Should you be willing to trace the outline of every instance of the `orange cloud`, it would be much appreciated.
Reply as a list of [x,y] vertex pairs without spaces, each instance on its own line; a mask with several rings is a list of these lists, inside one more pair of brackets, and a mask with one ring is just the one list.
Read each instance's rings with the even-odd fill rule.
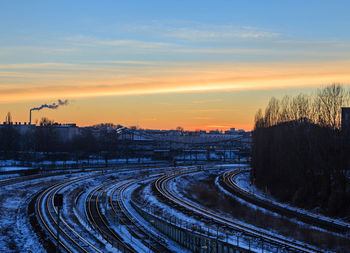
[[[92,97],[121,96],[176,93],[207,92],[229,90],[253,90],[313,86],[335,82],[350,83],[350,62],[344,62],[296,63],[281,64],[283,63],[245,64],[234,63],[222,65],[213,65],[197,63],[193,63],[192,67],[182,64],[166,66],[138,67],[129,67],[121,68],[110,66],[106,67],[80,66],[68,65],[73,71],[67,71],[67,65],[62,69],[57,65],[57,70],[43,72],[35,71],[31,67],[26,65],[21,67],[32,69],[31,71],[26,70],[20,71],[18,66],[3,71],[0,65],[0,76],[2,80],[0,84],[0,102],[4,103],[35,100],[43,98],[52,99],[59,97],[76,98]],[[50,69],[55,67],[54,63],[49,65]],[[36,69],[43,65],[35,65]]]

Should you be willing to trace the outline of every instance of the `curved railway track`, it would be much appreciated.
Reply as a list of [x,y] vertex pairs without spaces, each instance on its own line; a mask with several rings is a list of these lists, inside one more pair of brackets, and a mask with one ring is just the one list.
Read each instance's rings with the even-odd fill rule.
[[[53,204],[54,195],[63,188],[78,181],[86,179],[96,175],[89,175],[65,181],[54,185],[48,188],[41,193],[37,199],[36,210],[41,222],[54,240],[58,240],[56,235],[57,231],[57,210]],[[60,220],[62,222],[60,228],[60,245],[61,249],[63,248],[67,252],[73,252],[77,250],[81,252],[89,252],[86,248],[87,245],[96,252],[103,252],[98,249],[91,243],[84,238],[77,232],[61,217]]]
[[[118,208],[127,220],[120,219],[125,226],[131,227],[131,231],[133,231],[136,237],[135,232],[136,230],[143,235],[143,238],[139,238],[142,240],[143,244],[147,246],[151,250],[154,252],[171,252],[166,246],[166,244],[162,238],[160,238],[150,230],[139,224],[126,207],[123,197],[123,192],[130,186],[138,182],[133,181],[118,187],[118,186],[112,189],[109,199],[109,203],[115,215],[117,215],[119,220],[119,214],[117,210]],[[113,204],[113,197],[115,194],[116,191],[116,205]]]
[[0,187],[1,187],[13,184],[18,183],[24,182],[29,180],[38,179],[42,178],[55,176],[59,175],[63,175],[65,173],[54,173],[50,174],[38,174],[23,176],[18,176],[12,177],[8,179],[1,180],[0,183]]
[[330,231],[339,233],[344,234],[350,231],[349,224],[342,222],[330,219],[325,219],[316,216],[310,213],[297,211],[298,210],[292,210],[288,208],[282,206],[278,204],[258,196],[242,188],[235,182],[234,178],[242,173],[248,172],[250,170],[233,170],[235,171],[224,172],[219,178],[219,182],[223,182],[222,186],[227,190],[239,197],[249,202],[262,207],[266,209],[280,214],[289,217],[298,219],[306,223],[320,227],[326,229]]
[[205,209],[186,200],[177,196],[168,189],[167,184],[169,180],[171,180],[180,175],[182,175],[185,173],[180,173],[182,174],[169,176],[164,176],[157,179],[154,184],[157,191],[165,198],[171,201],[176,204],[185,208],[190,211],[210,219],[218,223],[223,224],[241,232],[257,238],[262,238],[266,242],[271,243],[269,244],[283,247],[299,252],[309,252],[307,253],[321,252],[304,244],[303,244],[285,239],[274,235],[269,234],[233,221],[215,213],[215,212]]
[[[134,219],[126,210],[121,197],[124,190],[135,181],[127,181],[123,183],[113,181],[99,186],[92,190],[87,196],[85,200],[85,213],[92,228],[96,231],[114,247],[123,252],[138,252],[131,245],[124,241],[122,237],[117,234],[109,225],[107,220],[100,208],[101,197],[105,192],[106,196],[105,203],[110,205],[114,212],[118,212],[113,204],[113,194],[117,190],[117,205],[125,217],[122,222],[129,227],[133,226],[130,232],[137,239],[137,235],[134,231],[136,227],[144,236],[145,246],[155,252],[169,252],[163,244],[164,240],[160,242],[156,241],[156,237],[152,239],[148,230],[140,225],[136,224]],[[51,240],[56,246],[57,234],[57,227],[58,211],[54,204],[54,195],[73,184],[99,175],[104,176],[115,173],[113,172],[89,175],[83,176],[57,183],[49,187],[38,194],[36,200],[35,209],[38,219],[51,238]],[[97,247],[93,240],[89,241],[81,235],[74,229],[74,225],[69,225],[61,215],[60,218],[60,249],[65,252],[105,252]],[[107,193],[112,190],[113,191],[108,202]],[[82,194],[81,191],[74,203],[76,206],[76,202]],[[145,238],[148,237],[148,242]],[[119,185],[114,187],[117,183]]]
[[[86,202],[86,212],[89,218],[92,223],[93,228],[96,228],[101,235],[113,246],[123,250],[123,252],[136,252],[133,247],[125,242],[122,237],[117,234],[111,227],[107,220],[102,213],[99,206],[99,198],[112,183],[106,183],[106,184],[99,186],[90,193]],[[120,185],[129,184],[127,182]]]
[[[36,212],[39,217],[39,219],[53,240],[53,241],[57,241],[57,223],[58,211],[53,203],[55,194],[67,187],[77,182],[86,180],[87,179],[98,176],[105,176],[116,173],[117,171],[111,171],[113,172],[91,174],[64,181],[53,185],[48,188],[39,194],[36,203]],[[67,252],[97,252],[102,253],[104,251],[97,248],[95,244],[87,240],[77,232],[74,228],[74,226],[70,226],[61,215],[60,220],[61,224],[59,230],[60,228],[60,248]],[[119,172],[123,170],[118,171]]]
[[[87,204],[86,211],[88,217],[91,221],[93,227],[97,229],[100,234],[109,242],[114,246],[116,246],[124,252],[139,252],[132,245],[125,242],[123,238],[118,232],[118,230],[113,230],[107,218],[103,213],[109,214],[107,211],[103,212],[100,207],[100,204],[107,200],[108,193],[110,192],[108,200],[109,205],[113,213],[108,216],[113,219],[112,216],[118,218],[118,227],[122,224],[127,228],[132,238],[133,238],[141,242],[147,250],[145,251],[160,252],[171,252],[167,247],[165,240],[161,238],[150,230],[140,224],[137,220],[129,211],[124,202],[123,193],[128,187],[140,181],[132,180],[128,180],[124,182],[112,182],[99,186],[92,191],[87,198],[86,203]],[[104,200],[102,196],[107,196]],[[116,197],[115,201],[112,197]]]

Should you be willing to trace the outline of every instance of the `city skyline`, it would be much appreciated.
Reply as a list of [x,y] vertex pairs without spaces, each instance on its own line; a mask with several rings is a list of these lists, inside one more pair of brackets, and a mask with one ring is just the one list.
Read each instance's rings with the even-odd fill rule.
[[62,123],[74,122],[81,126],[107,122],[129,126],[134,125],[146,128],[173,129],[180,125],[187,130],[203,129],[207,130],[237,128],[252,130],[255,111],[265,106],[270,97],[314,92],[319,87],[333,83],[350,84],[350,78],[350,26],[350,18],[347,12],[350,6],[347,1],[283,1],[233,3],[229,1],[220,1],[214,4],[208,1],[179,1],[170,4],[162,1],[124,3],[105,0],[98,5],[92,1],[28,2],[12,1],[3,4],[0,13],[0,30],[2,34],[0,41],[0,115],[4,120],[8,110],[12,113],[14,121],[29,121],[29,108],[61,99],[70,99],[70,105],[56,110],[43,110],[34,114],[33,121],[44,116]]

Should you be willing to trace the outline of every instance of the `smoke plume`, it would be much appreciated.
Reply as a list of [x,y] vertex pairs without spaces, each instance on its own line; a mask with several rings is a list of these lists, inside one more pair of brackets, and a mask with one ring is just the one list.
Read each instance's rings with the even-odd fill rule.
[[44,104],[39,107],[35,107],[30,109],[30,111],[39,110],[44,109],[42,108],[57,109],[59,106],[68,105],[69,101],[66,99],[67,100],[62,100],[58,99],[57,103],[55,102],[49,105],[48,104]]
[[69,101],[66,99],[67,100],[62,100],[58,99],[57,103],[55,102],[49,105],[48,104],[44,104],[38,107],[35,107],[30,109],[29,121],[29,125],[31,125],[31,117],[32,111],[40,110],[44,108],[55,109],[57,109],[59,106],[68,105]]

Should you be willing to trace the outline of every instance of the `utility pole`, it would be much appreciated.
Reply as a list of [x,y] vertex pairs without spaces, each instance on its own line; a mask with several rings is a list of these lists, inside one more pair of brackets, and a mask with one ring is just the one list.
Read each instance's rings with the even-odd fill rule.
[[56,253],[60,252],[59,249],[59,239],[60,225],[59,227],[60,221],[60,210],[63,205],[63,195],[61,194],[56,194],[54,197],[54,207],[55,205],[58,209],[57,227],[57,237],[56,235],[57,240]]

